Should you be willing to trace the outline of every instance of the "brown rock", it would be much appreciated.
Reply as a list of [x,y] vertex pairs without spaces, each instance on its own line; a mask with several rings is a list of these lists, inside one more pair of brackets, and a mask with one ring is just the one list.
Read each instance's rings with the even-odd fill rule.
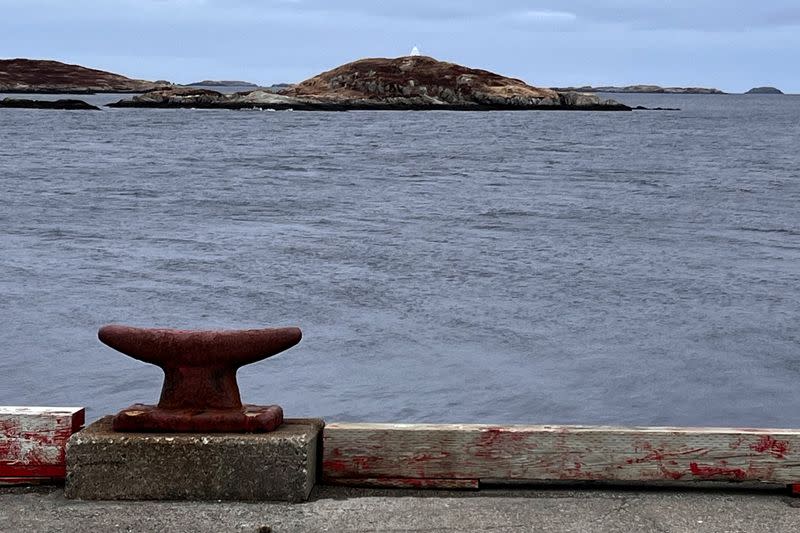
[[53,101],[43,100],[21,99],[6,98],[0,101],[0,108],[15,108],[38,109],[71,110],[99,110],[99,108],[81,100],[69,99],[61,99]]
[[49,60],[9,59],[0,61],[0,92],[63,93],[120,92],[141,92],[151,90],[159,86],[154,83],[142,80],[131,79],[124,76],[103,71]]
[[191,87],[172,87],[149,91],[141,95],[134,97],[132,101],[141,104],[149,104],[153,106],[173,106],[177,105],[186,106],[199,106],[218,105],[223,106],[231,98],[221,93],[216,91]]
[[602,105],[603,101],[596,95],[576,92],[561,93],[561,100],[564,105],[574,107],[586,107]]
[[511,106],[538,105],[545,99],[558,100],[556,91],[531,86],[520,80],[499,75],[485,70],[473,69],[423,56],[409,56],[393,59],[375,58],[356,61],[318,75],[281,92],[286,96],[307,97],[338,103],[373,101],[384,103],[399,99],[422,103],[463,106],[468,105]]

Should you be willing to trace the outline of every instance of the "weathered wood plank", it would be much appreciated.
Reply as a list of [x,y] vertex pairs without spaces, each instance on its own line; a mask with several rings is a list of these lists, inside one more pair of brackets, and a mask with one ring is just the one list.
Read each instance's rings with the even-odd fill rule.
[[440,479],[398,478],[336,478],[337,485],[372,488],[427,489],[450,490],[478,490],[480,481],[471,479]]
[[331,484],[352,479],[438,479],[550,481],[608,481],[629,482],[754,481],[787,485],[800,482],[800,431],[779,429],[677,428],[554,426],[420,425],[408,424],[333,424],[326,425],[323,434],[323,479]]
[[60,479],[65,477],[65,450],[67,441],[72,434],[80,430],[85,421],[85,409],[76,407],[59,408],[53,407],[34,407],[0,406],[0,481],[4,484],[13,484],[44,479]]

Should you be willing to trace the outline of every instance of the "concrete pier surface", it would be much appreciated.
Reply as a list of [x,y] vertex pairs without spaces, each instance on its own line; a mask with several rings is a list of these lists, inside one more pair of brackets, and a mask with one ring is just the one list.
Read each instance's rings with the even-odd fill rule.
[[800,532],[800,500],[780,491],[766,490],[744,490],[560,488],[505,490],[484,490],[472,492],[374,490],[317,486],[307,503],[153,502],[92,502],[66,500],[62,488],[0,488],[0,532],[51,532],[141,531],[188,532],[302,532],[313,531],[350,532],[451,532],[466,531],[609,532],[627,531],[646,532]]

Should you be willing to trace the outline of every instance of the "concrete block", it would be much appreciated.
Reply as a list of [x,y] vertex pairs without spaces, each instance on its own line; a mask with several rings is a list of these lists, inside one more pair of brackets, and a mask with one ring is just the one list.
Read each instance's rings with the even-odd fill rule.
[[299,502],[306,500],[316,481],[317,469],[317,450],[321,443],[322,419],[290,419],[272,433],[249,434],[121,433],[112,430],[112,417],[107,416],[71,437],[67,445],[67,471],[65,493],[67,498],[90,500],[194,500],[281,501]]

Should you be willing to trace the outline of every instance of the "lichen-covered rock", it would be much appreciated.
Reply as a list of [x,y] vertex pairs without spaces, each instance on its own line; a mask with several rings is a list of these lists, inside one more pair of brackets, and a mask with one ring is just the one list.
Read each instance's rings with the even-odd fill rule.
[[298,104],[298,99],[275,93],[271,91],[263,90],[254,90],[256,91],[239,93],[231,97],[231,101],[249,104],[256,106],[294,105]]
[[601,105],[601,99],[597,96],[598,95],[574,92],[561,93],[561,101],[563,105],[572,106],[583,107]]
[[470,68],[421,56],[409,56],[393,59],[364,59],[347,64],[309,79],[283,91],[286,96],[307,97],[339,102],[404,98],[431,98],[431,102],[447,105],[532,106],[547,98],[555,100],[559,97],[555,91],[531,86],[520,80],[499,75],[488,71]]
[[147,92],[133,98],[133,102],[144,104],[169,105],[170,104],[185,104],[189,105],[193,104],[202,105],[221,104],[230,98],[219,92],[211,90],[185,87],[177,87],[175,88],[161,89]]

